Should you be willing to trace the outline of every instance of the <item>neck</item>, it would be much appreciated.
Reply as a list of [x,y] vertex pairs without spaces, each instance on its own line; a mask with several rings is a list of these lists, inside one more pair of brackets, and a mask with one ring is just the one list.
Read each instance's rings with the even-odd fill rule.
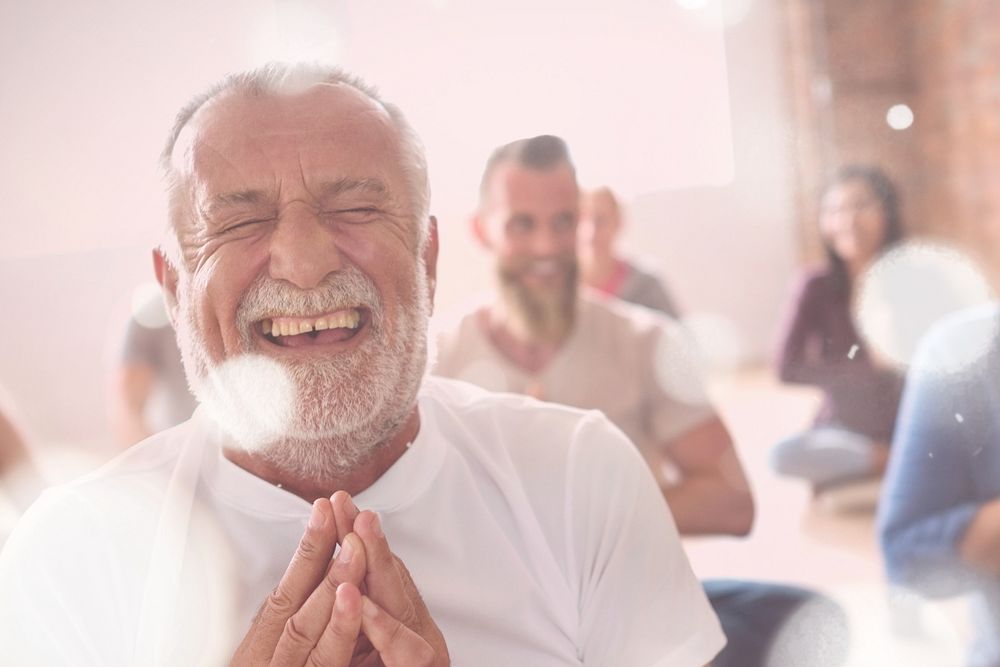
[[285,489],[311,503],[320,498],[329,497],[338,490],[344,490],[353,496],[367,489],[400,458],[417,435],[420,426],[418,410],[415,406],[403,426],[392,436],[375,450],[367,460],[353,469],[343,473],[323,472],[316,476],[304,477],[280,467],[251,452],[231,447],[224,448],[223,454],[231,462],[267,482]]
[[870,266],[872,258],[864,258],[858,257],[845,262],[845,269],[851,285],[855,285],[857,281],[867,269]]
[[536,373],[546,366],[562,346],[569,334],[569,330],[551,339],[538,336],[518,318],[513,316],[511,310],[499,303],[482,312],[481,324],[485,329],[490,340],[501,353],[516,365],[531,373]]

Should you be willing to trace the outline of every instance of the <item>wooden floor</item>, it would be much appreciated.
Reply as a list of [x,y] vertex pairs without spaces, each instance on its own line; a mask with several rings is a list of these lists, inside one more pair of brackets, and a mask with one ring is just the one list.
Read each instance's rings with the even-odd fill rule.
[[893,627],[911,616],[890,613],[890,598],[895,609],[907,601],[886,585],[876,539],[873,512],[842,514],[831,512],[820,499],[816,500],[805,483],[776,476],[767,465],[767,452],[780,439],[808,427],[820,400],[814,389],[782,386],[763,368],[716,379],[709,385],[712,398],[732,433],[755,493],[757,512],[754,529],[748,538],[701,538],[684,540],[694,569],[701,578],[724,577],[793,583],[825,592],[838,601],[849,614],[852,639],[850,665],[886,665],[944,667],[963,664],[961,647],[969,635],[964,600],[930,604],[918,600],[906,606],[919,620],[920,633],[893,632]]

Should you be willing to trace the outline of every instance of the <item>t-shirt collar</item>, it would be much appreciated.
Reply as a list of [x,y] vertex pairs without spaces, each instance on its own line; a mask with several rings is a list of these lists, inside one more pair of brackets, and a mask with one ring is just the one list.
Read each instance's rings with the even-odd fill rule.
[[[228,460],[223,454],[223,448],[232,440],[200,405],[192,417],[192,425],[206,436],[205,458],[203,462],[203,480],[217,497],[228,504],[248,512],[280,519],[300,519],[310,512],[310,504],[299,496],[263,480]],[[418,402],[420,426],[417,436],[400,458],[368,488],[355,496],[355,503],[360,508],[383,512],[399,510],[417,500],[433,482],[444,460],[446,446],[435,419],[435,412],[426,391],[422,388]]]

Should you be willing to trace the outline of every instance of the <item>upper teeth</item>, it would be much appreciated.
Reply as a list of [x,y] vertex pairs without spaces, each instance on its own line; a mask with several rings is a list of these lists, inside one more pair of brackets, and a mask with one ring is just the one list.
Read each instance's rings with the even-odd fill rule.
[[312,318],[278,317],[262,320],[262,327],[263,333],[275,336],[288,336],[323,330],[341,328],[357,329],[360,322],[360,314],[357,309],[346,309]]

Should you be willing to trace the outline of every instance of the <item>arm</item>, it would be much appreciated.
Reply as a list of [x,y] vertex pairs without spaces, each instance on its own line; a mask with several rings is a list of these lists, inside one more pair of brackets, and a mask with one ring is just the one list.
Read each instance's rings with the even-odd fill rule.
[[[642,441],[637,443],[647,460],[673,514],[681,534],[720,534],[743,535],[748,533],[753,522],[754,506],[748,482],[728,431],[717,415],[708,398],[697,344],[682,327],[669,323],[660,330],[651,355],[650,373],[643,381],[642,398],[643,426]],[[675,467],[681,479],[668,479],[663,470],[667,461]]]
[[1000,496],[982,505],[976,512],[959,544],[959,552],[964,561],[972,567],[994,577],[1000,576]]
[[4,477],[20,466],[30,463],[31,458],[27,447],[20,433],[9,419],[0,410],[0,477]]
[[[669,460],[680,470],[681,482],[672,485],[657,475],[661,490],[674,516],[679,532],[684,535],[705,534],[722,534],[742,536],[749,533],[754,519],[754,502],[745,473],[737,455],[730,435],[724,424],[716,416],[662,446],[659,450],[660,464]],[[656,465],[658,471],[662,465]]]
[[818,328],[818,320],[821,310],[826,304],[821,291],[821,286],[817,277],[810,277],[802,281],[790,304],[776,359],[777,376],[784,382],[817,385],[822,385],[836,369],[839,364],[832,364],[822,359],[822,333]]
[[112,433],[122,446],[128,446],[143,440],[153,433],[147,421],[145,411],[163,364],[162,359],[165,329],[159,328],[147,328],[133,318],[129,319],[124,329],[117,360],[108,385],[108,415]]
[[0,485],[16,507],[22,510],[26,509],[45,486],[44,480],[34,461],[29,448],[20,431],[10,419],[0,409]]
[[1000,408],[995,376],[996,360],[979,362],[960,374],[945,374],[930,370],[950,353],[949,346],[961,346],[963,341],[932,334],[922,347],[908,377],[878,518],[879,535],[890,578],[895,582],[915,587],[929,594],[953,594],[974,586],[979,572],[998,568],[998,555],[983,552],[998,539],[997,511],[994,502],[974,476],[977,470],[988,469],[999,455],[997,418]]

